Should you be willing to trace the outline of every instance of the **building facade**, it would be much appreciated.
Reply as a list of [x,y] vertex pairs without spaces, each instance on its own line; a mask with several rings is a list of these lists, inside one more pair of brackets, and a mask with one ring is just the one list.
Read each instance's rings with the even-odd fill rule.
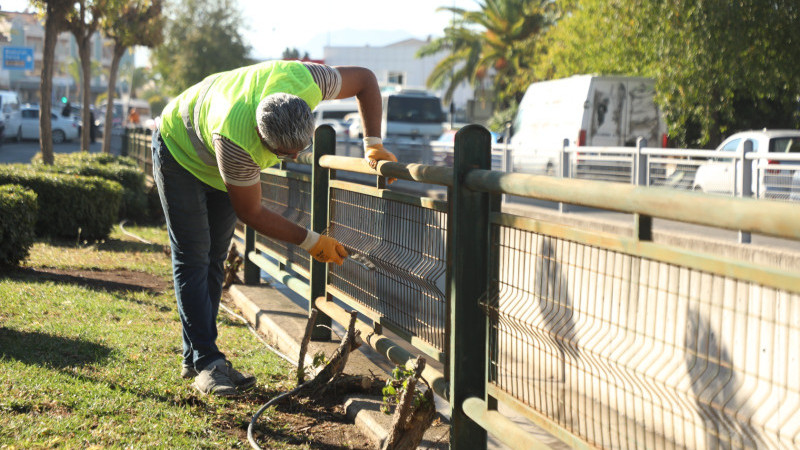
[[[381,85],[398,85],[409,88],[425,89],[427,79],[435,67],[448,54],[442,53],[421,58],[416,57],[418,50],[429,42],[417,39],[408,39],[384,46],[327,46],[323,47],[324,63],[331,65],[356,65],[372,69]],[[467,108],[473,98],[473,92],[470,86],[466,82],[457,88],[453,95],[452,103],[456,112],[457,121],[467,121]],[[431,90],[442,99],[445,89]],[[450,104],[443,104],[444,109],[450,109]]]
[[[25,70],[14,68],[9,68],[4,64],[0,65],[0,89],[16,91],[23,102],[39,103],[40,93],[40,75],[42,70],[44,39],[44,28],[42,20],[33,13],[3,12],[0,18],[0,53],[5,47],[28,48],[33,49],[33,70]],[[66,97],[74,104],[80,103],[80,80],[71,73],[78,73],[80,65],[76,40],[70,32],[63,32],[58,35],[55,53],[53,83],[53,100]],[[99,63],[99,68],[91,80],[91,94],[92,102],[99,94],[107,92],[107,82],[112,59],[113,43],[96,32],[92,40],[91,47],[92,64]],[[133,58],[132,54],[129,50],[123,57],[119,67],[132,66]]]

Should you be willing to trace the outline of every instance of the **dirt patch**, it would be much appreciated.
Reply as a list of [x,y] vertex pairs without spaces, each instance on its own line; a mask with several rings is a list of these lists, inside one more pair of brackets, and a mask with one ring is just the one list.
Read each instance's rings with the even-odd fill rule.
[[154,294],[160,294],[172,287],[172,282],[161,277],[141,272],[118,270],[98,271],[94,270],[39,268],[23,268],[15,272],[19,277],[34,277],[40,279],[62,283],[74,284],[111,291],[123,291],[146,292]]
[[[306,398],[296,398],[285,401],[273,409],[264,413],[259,419],[254,428],[254,437],[262,448],[292,448],[297,445],[302,448],[329,449],[373,449],[374,445],[346,416],[343,405],[344,396],[329,396],[321,401],[312,401]],[[246,440],[246,426],[244,432]]]

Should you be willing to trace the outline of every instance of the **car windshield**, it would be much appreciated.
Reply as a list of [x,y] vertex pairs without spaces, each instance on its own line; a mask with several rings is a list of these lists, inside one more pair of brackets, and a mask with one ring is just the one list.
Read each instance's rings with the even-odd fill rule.
[[387,121],[419,123],[441,123],[444,119],[440,103],[437,98],[427,97],[418,97],[390,96],[388,100],[387,111]]
[[781,137],[779,138],[774,138],[770,140],[769,149],[769,153],[800,153],[800,137]]

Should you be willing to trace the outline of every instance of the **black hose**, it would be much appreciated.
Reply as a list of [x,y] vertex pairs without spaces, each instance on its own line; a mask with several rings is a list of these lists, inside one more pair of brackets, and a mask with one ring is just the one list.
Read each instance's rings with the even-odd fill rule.
[[293,396],[313,380],[309,380],[293,389],[282,393],[272,398],[266,403],[254,414],[248,427],[247,436],[249,442],[252,448],[258,450],[262,450],[253,437],[253,428],[261,414],[269,407],[281,400],[285,398]]

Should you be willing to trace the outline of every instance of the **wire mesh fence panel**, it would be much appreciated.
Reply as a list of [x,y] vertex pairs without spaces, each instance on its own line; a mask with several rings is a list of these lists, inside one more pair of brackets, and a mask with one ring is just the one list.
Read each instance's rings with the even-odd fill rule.
[[490,319],[489,382],[591,444],[611,448],[797,448],[800,443],[800,303],[800,296],[760,285],[518,229],[495,225],[499,236],[495,253],[500,272],[483,304]]
[[[262,192],[262,204],[271,211],[276,213],[305,228],[310,228],[311,194],[311,183],[307,181],[270,174],[263,172],[261,176]],[[301,268],[307,277],[310,264],[310,255],[298,246],[258,234],[255,241],[264,246],[285,259],[287,263],[297,264],[294,269]]]
[[[800,162],[786,162],[779,164],[770,161],[769,163],[757,168],[755,172],[756,178],[757,188],[753,190],[760,198],[766,198],[774,200],[793,201],[800,201]],[[753,163],[758,166],[758,161]]]
[[571,173],[573,178],[602,181],[625,183],[629,184],[633,182],[633,172],[634,156],[630,154],[614,154],[588,153],[586,152],[574,155],[572,161],[573,165]]
[[331,189],[330,234],[349,248],[354,257],[347,258],[342,266],[331,265],[328,281],[330,285],[407,332],[443,351],[446,346],[445,331],[446,213],[419,206],[339,189]]
[[666,187],[685,190],[692,190],[697,168],[703,161],[690,160],[683,158],[654,158],[651,156],[648,166],[649,174],[649,186]]

